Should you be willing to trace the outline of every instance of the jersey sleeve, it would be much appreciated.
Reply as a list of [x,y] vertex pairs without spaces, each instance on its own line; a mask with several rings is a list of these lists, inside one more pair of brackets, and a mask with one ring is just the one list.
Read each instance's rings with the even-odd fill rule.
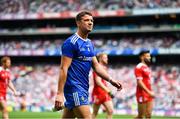
[[137,68],[136,66],[135,71],[135,76],[138,81],[139,79],[142,80],[143,78],[142,73],[142,69],[141,68]]
[[62,55],[65,56],[72,58],[73,58],[75,49],[75,46],[70,42],[65,42],[62,46]]
[[91,42],[92,47],[93,51],[93,56],[96,56],[97,55],[97,51],[96,53],[93,42]]

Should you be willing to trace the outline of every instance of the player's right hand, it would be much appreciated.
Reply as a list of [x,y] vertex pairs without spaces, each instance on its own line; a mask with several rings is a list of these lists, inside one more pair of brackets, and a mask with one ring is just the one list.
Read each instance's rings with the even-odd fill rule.
[[17,97],[21,95],[21,93],[16,91],[13,92],[14,96],[16,96]]
[[55,104],[53,110],[54,110],[58,111],[63,109],[64,107],[64,94],[62,93],[57,93],[55,100]]
[[149,92],[149,93],[151,97],[155,98],[155,93],[152,91]]

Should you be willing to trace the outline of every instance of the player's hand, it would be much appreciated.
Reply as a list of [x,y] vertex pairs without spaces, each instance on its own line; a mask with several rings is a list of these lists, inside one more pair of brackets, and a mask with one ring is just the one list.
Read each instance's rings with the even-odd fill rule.
[[16,91],[13,92],[14,96],[16,96],[17,97],[21,95],[21,93]]
[[121,83],[117,81],[112,79],[111,81],[110,79],[110,83],[118,89],[119,92],[122,88],[122,87]]
[[64,107],[64,94],[62,93],[58,93],[55,100],[55,104],[53,110],[54,111],[58,111],[63,109]]
[[151,97],[155,98],[155,93],[152,91],[150,91],[149,94]]
[[109,96],[112,98],[116,97],[112,94],[111,90],[109,93],[108,91]]

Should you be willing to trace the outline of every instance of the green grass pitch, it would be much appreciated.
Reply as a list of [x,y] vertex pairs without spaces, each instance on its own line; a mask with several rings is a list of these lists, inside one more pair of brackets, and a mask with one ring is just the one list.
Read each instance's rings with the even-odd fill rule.
[[[9,115],[10,119],[60,119],[60,114],[62,113],[56,112],[10,112]],[[132,118],[136,116],[132,115],[113,115],[113,119],[134,119]],[[152,119],[180,119],[180,117],[167,117],[157,116],[153,116]],[[99,114],[97,118],[98,119],[105,119],[106,115],[104,114]],[[0,119],[2,115],[1,114],[0,112]]]

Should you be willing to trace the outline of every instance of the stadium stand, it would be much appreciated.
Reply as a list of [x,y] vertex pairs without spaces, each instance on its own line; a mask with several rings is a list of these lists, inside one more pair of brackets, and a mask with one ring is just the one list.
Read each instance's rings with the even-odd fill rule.
[[[42,65],[34,65],[28,66],[24,65],[20,65],[12,67],[14,85],[15,84],[18,91],[26,92],[27,110],[30,111],[35,111],[34,109],[41,111],[50,110],[54,102],[54,97],[56,92],[55,88],[57,84],[58,74],[59,69],[57,68],[60,66],[53,64],[55,65],[40,64]],[[159,111],[164,110],[164,106],[167,109],[164,111],[164,115],[174,115],[169,112],[173,109],[176,113],[179,111],[180,105],[178,101],[180,98],[179,94],[180,88],[178,87],[180,79],[180,75],[179,65],[166,65],[160,66],[152,65],[153,76],[153,80],[152,84],[156,94],[154,113],[157,113]],[[123,88],[122,92],[117,93],[114,87],[110,86],[113,92],[116,96],[114,100],[113,100],[115,108],[118,112],[124,112],[131,114],[135,114],[136,109],[135,107],[136,103],[135,94],[136,84],[136,80],[133,74],[135,65],[132,64],[128,65],[123,65],[119,64],[110,66],[109,72],[115,79],[119,79],[122,82]],[[18,111],[20,107],[20,103],[16,103],[14,108]],[[12,100],[13,96],[9,96],[10,100]],[[17,102],[21,100],[17,99]],[[92,83],[93,80],[91,80],[91,85]],[[93,84],[90,88],[92,89]],[[130,88],[132,90],[129,92]]]
[[178,0],[119,0],[121,1],[115,0],[95,0],[97,1],[91,0],[50,0],[52,1],[44,0],[2,0],[0,4],[4,4],[0,7],[0,13],[6,14],[7,13],[17,14],[26,13],[37,13],[48,12],[53,13],[53,12],[72,11],[78,11],[84,9],[92,10],[96,8],[96,9],[101,10],[110,10],[129,9],[139,9],[146,8],[150,9],[157,8],[173,8],[180,7],[180,1]]
[[[117,54],[115,55],[120,55],[120,51],[122,55],[132,55],[136,54],[142,49],[151,49],[152,54],[161,54],[162,49],[167,49],[167,48],[171,50],[175,49],[179,51],[180,43],[179,36],[173,37],[169,36],[169,37],[160,36],[162,37],[125,37],[118,39],[92,39],[93,42],[95,46],[97,52],[106,52],[110,55]],[[63,43],[63,39],[45,40],[41,40],[36,39],[38,40],[30,40],[32,41],[26,40],[20,40],[22,41],[16,40],[12,40],[6,41],[8,40],[1,41],[0,48],[0,54],[3,55],[13,55],[18,56],[29,55],[36,56],[40,55],[44,56],[55,55],[61,55],[61,51],[60,51],[62,43]]]

